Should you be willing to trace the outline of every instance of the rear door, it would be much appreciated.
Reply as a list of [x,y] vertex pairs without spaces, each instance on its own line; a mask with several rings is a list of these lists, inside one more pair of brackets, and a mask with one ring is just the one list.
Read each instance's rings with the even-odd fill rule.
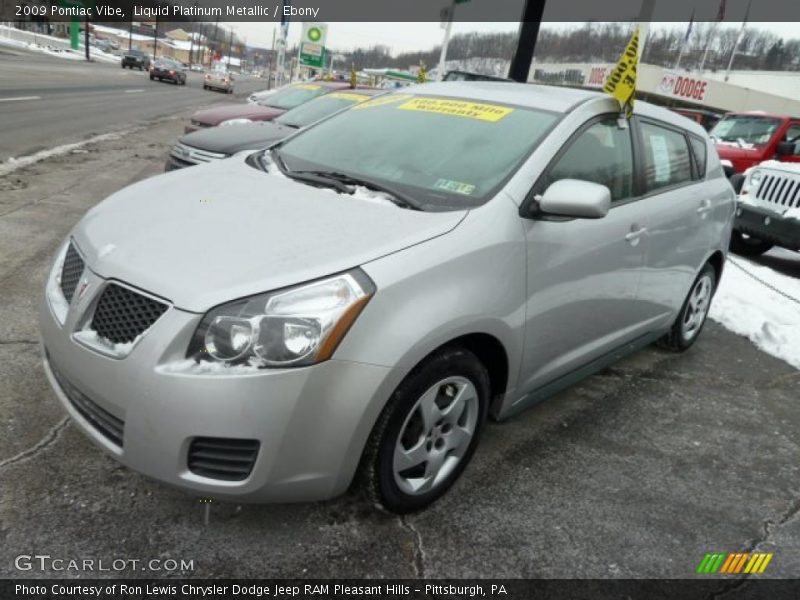
[[[648,319],[660,325],[669,323],[680,308],[697,273],[710,253],[715,220],[713,212],[728,204],[730,191],[725,181],[718,177],[709,179],[706,175],[706,159],[707,147],[704,139],[674,126],[657,121],[637,117],[638,142],[642,159],[644,196],[640,202],[650,217],[649,241],[640,289],[640,296],[644,304]],[[697,158],[693,162],[693,151]]]
[[568,219],[542,216],[524,221],[527,251],[527,294],[525,344],[520,382],[522,391],[528,392],[547,384],[641,335],[645,326],[637,292],[647,246],[648,214],[637,200],[634,184],[634,160],[631,128],[619,128],[616,114],[595,118],[583,126],[562,149],[533,187],[532,194],[542,194],[550,184],[560,179],[579,179],[604,184],[611,190],[612,207],[605,217],[598,219]]

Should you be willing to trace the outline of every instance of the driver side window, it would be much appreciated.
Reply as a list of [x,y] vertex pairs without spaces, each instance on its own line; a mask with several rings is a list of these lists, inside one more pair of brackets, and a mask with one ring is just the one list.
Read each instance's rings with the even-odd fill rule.
[[633,194],[633,166],[631,132],[630,128],[620,129],[617,123],[617,115],[606,117],[591,125],[570,142],[566,150],[548,170],[540,181],[539,193],[543,193],[550,184],[562,179],[577,179],[605,185],[610,190],[612,203],[629,199]]

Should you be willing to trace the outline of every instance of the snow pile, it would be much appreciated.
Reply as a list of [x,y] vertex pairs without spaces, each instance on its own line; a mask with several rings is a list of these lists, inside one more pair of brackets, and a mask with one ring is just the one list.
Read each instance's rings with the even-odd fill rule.
[[776,272],[769,268],[756,265],[739,257],[730,256],[708,316],[734,333],[747,337],[760,349],[800,369],[800,305],[772,290],[743,271],[742,268],[772,286],[792,297],[800,300],[800,281]]
[[235,365],[219,362],[202,361],[198,362],[192,359],[187,359],[166,364],[159,368],[160,372],[169,373],[199,375],[230,375],[257,374],[260,370],[258,366],[250,363]]
[[118,357],[122,357],[127,356],[145,332],[142,333],[130,342],[122,343],[114,343],[99,335],[94,330],[82,330],[74,333],[73,337],[77,340],[87,345],[104,350],[108,353]]
[[115,140],[131,132],[132,130],[118,131],[120,132],[102,134],[90,138],[81,142],[67,144],[44,150],[31,155],[18,158],[12,157],[8,159],[5,163],[0,163],[0,177],[20,168],[22,168],[48,158],[65,154],[72,152],[89,144],[104,141]]
[[[77,50],[70,49],[68,40],[47,35],[20,30],[0,25],[0,46],[4,46],[31,51],[70,60],[85,60],[85,51],[82,46]],[[120,56],[104,52],[96,47],[90,47],[90,59],[102,62],[116,63],[120,61]]]

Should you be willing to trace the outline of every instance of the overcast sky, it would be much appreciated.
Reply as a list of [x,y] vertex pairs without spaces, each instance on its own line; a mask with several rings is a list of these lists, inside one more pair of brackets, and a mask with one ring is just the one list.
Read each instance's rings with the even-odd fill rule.
[[[405,23],[351,23],[335,22],[329,24],[327,46],[334,50],[348,50],[358,47],[369,47],[378,44],[389,46],[393,54],[407,51],[426,50],[442,42],[443,31],[438,23],[425,22]],[[248,45],[257,45],[269,48],[272,44],[273,35],[276,25],[271,22],[235,22],[225,26],[233,26],[236,32],[247,39]],[[453,24],[453,34],[465,32],[517,32],[519,23],[508,23],[466,22]],[[767,30],[785,38],[800,37],[800,23],[785,22],[783,23],[748,23],[749,28]],[[289,45],[296,44],[301,36],[301,22],[291,22],[289,29]],[[544,23],[543,28],[560,28],[579,27],[580,23]],[[688,23],[656,23],[653,27],[676,27],[685,28]],[[741,26],[741,22],[725,20],[720,28],[737,28]]]

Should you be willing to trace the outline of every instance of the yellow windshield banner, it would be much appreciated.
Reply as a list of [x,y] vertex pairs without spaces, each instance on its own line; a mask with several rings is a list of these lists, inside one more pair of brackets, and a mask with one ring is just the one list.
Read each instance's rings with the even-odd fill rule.
[[363,102],[370,99],[372,96],[350,92],[332,92],[324,97],[335,98],[353,101],[354,102]]
[[634,99],[636,88],[639,36],[638,26],[634,31],[632,36],[619,60],[608,76],[602,89],[618,101],[621,109],[630,117],[633,111]]
[[413,97],[411,94],[392,94],[390,95],[378,97],[354,107],[354,109],[359,109],[370,108],[403,101]]
[[397,107],[399,109],[429,112],[492,122],[497,122],[513,112],[514,108],[496,105],[449,99],[417,97]]
[[293,87],[296,89],[315,90],[320,89],[321,85],[309,84],[297,84]]

